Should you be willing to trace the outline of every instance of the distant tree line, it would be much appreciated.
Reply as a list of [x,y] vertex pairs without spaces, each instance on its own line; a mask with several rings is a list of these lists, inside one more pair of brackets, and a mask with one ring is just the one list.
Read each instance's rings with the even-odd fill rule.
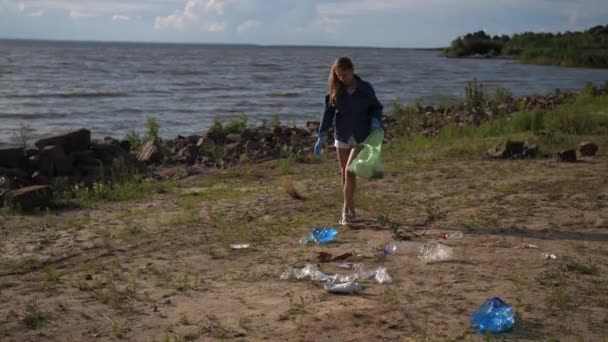
[[451,46],[443,51],[446,57],[462,57],[478,55],[488,57],[495,57],[502,56],[515,58],[525,63],[545,64],[569,66],[608,68],[608,26],[598,25],[582,32],[542,33],[527,32],[510,36],[506,35],[492,37],[483,31],[467,34],[452,41]]

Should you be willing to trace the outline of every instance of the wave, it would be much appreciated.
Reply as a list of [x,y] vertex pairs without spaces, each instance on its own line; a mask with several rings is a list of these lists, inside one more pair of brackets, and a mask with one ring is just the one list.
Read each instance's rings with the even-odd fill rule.
[[299,97],[300,95],[299,93],[293,92],[274,92],[267,95],[270,97],[286,97],[290,98],[295,97]]
[[23,94],[19,95],[15,95],[5,96],[8,98],[103,98],[126,97],[130,95],[126,92],[99,91],[75,91],[77,92],[54,93]]

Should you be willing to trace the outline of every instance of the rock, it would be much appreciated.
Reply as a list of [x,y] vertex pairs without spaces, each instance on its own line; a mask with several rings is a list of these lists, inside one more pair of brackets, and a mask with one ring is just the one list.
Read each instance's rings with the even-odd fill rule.
[[91,132],[86,129],[78,129],[80,130],[70,131],[62,134],[39,140],[35,144],[38,149],[42,150],[47,146],[51,146],[53,145],[61,147],[65,153],[69,155],[70,153],[89,149],[91,142]]
[[21,148],[8,148],[6,149],[0,149],[0,167],[13,168],[23,168],[27,166],[28,160],[24,150]]
[[240,151],[241,144],[237,142],[233,143],[227,144],[224,146],[224,152],[228,155],[235,155],[239,153]]
[[9,178],[2,176],[0,176],[0,206],[1,208],[4,204],[4,199],[6,195],[14,189],[14,185]]
[[524,157],[524,153],[526,146],[526,142],[512,141],[509,140],[504,143],[496,146],[492,148],[487,151],[487,155],[492,158],[503,159],[507,159],[520,158]]
[[191,164],[195,163],[199,153],[199,148],[194,144],[189,144],[178,151],[177,156],[177,160],[185,162],[189,164]]
[[523,157],[528,158],[536,158],[539,154],[539,146],[536,144],[530,144],[526,143],[524,148]]
[[240,143],[242,139],[240,134],[232,133],[230,134],[228,134],[225,139],[226,143]]
[[595,156],[599,149],[598,145],[592,142],[586,141],[580,143],[577,148],[578,151],[581,156]]
[[39,171],[37,171],[33,173],[31,178],[35,185],[49,185],[50,183],[49,179],[41,172]]
[[103,141],[105,144],[120,145],[120,141],[111,137],[105,137]]
[[260,131],[255,129],[249,128],[245,128],[241,133],[241,141],[258,140],[258,139],[260,135],[259,133]]
[[6,195],[6,200],[9,207],[26,211],[30,211],[35,208],[45,208],[50,206],[51,190],[48,185],[34,185],[14,190],[10,192]]
[[62,147],[57,145],[50,145],[42,148],[40,156],[40,169],[45,175],[50,177],[61,176],[66,176],[70,175],[73,169],[71,160],[65,153]]
[[320,128],[320,122],[318,121],[307,121],[305,125],[307,131],[312,135],[317,134]]
[[218,144],[222,144],[224,141],[225,136],[224,133],[217,130],[212,127],[211,127],[203,134],[199,140],[203,139],[203,141],[207,141],[207,144],[211,143]]
[[203,137],[202,137],[198,139],[197,145],[200,149],[201,148],[213,146],[216,143],[211,139]]
[[562,162],[576,162],[577,160],[577,155],[575,150],[568,150],[564,151],[561,151],[556,153],[555,157],[557,161]]
[[154,140],[150,140],[142,146],[137,158],[140,161],[147,163],[158,163],[162,161],[163,155],[161,147],[159,142]]
[[95,166],[99,165],[99,161],[95,158],[95,154],[92,150],[89,150],[85,151],[81,151],[72,153],[70,156],[71,157],[73,166],[80,166],[84,165]]
[[[89,161],[88,165],[90,165],[91,157],[100,161],[106,165],[111,165],[115,159],[126,159],[126,154],[125,150],[121,147],[118,141],[109,143],[104,141],[103,143],[94,142],[91,146],[91,150],[92,154],[85,158]],[[84,152],[82,156],[84,157]]]
[[200,138],[200,136],[198,135],[191,135],[187,137],[189,144],[193,144],[196,145]]
[[125,151],[128,152],[130,152],[132,147],[131,144],[132,143],[128,140],[122,140],[120,143],[121,148]]

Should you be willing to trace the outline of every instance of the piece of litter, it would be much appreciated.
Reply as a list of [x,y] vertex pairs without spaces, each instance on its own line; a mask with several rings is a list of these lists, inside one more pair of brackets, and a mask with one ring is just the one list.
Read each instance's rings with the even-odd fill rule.
[[477,309],[472,315],[470,320],[472,325],[478,332],[485,333],[487,332],[498,333],[510,330],[515,325],[515,315],[512,308],[499,298],[495,297],[488,300]]
[[382,284],[384,283],[388,283],[392,281],[392,279],[388,273],[385,267],[379,267],[376,271],[375,279],[378,283]]
[[346,253],[339,255],[335,256],[331,253],[325,252],[319,252],[318,254],[318,258],[319,262],[324,263],[332,262],[337,261],[342,261],[347,259],[353,256],[353,254],[351,253]]
[[340,263],[336,265],[337,267],[345,269],[349,269],[354,268],[354,266],[357,264],[349,262],[343,262],[345,263]]
[[330,284],[332,283],[325,284],[324,288],[329,292],[334,293],[342,293],[351,294],[360,292],[364,290],[364,287],[358,283],[353,280],[348,282],[337,284]]
[[539,247],[537,245],[531,244],[523,244],[514,248],[519,249],[538,249]]
[[250,245],[245,243],[232,243],[234,244],[230,244],[230,248],[233,249],[237,250],[240,249],[246,249],[250,247]]
[[542,253],[542,257],[547,260],[553,260],[557,258],[557,256],[555,254],[551,253]]

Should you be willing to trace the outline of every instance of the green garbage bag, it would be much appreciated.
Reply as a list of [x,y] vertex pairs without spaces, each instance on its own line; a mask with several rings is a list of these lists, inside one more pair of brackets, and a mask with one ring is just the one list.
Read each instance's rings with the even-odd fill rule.
[[363,147],[359,153],[351,163],[348,168],[349,171],[357,175],[357,177],[368,179],[379,179],[384,177],[384,168],[381,157],[381,146],[384,139],[384,132],[381,128],[373,131],[363,143],[362,142]]

